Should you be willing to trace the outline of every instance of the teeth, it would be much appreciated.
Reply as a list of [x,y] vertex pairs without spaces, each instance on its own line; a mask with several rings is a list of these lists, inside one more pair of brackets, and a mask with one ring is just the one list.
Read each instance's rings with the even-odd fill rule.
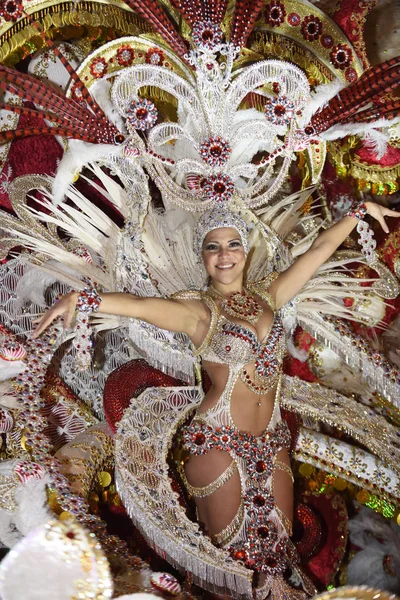
[[221,265],[217,266],[217,268],[222,269],[226,269],[230,268],[234,266],[235,265],[231,264],[229,265]]

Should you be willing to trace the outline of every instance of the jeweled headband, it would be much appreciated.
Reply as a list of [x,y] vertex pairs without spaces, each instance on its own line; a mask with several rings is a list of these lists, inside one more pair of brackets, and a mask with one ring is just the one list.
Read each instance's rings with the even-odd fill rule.
[[200,218],[197,224],[194,236],[194,251],[199,256],[201,255],[203,243],[206,236],[210,231],[221,228],[233,228],[237,230],[241,238],[245,254],[247,256],[249,249],[248,235],[250,230],[243,218],[238,214],[221,207],[217,207],[203,214]]

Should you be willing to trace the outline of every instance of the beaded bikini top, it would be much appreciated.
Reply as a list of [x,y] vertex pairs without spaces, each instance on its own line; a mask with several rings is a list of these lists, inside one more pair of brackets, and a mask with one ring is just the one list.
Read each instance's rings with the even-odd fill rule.
[[[242,380],[255,394],[265,394],[274,387],[278,380],[282,369],[282,363],[285,350],[285,337],[284,330],[280,316],[275,310],[275,306],[272,298],[265,287],[266,282],[262,281],[248,286],[249,291],[267,301],[274,312],[274,316],[269,330],[260,342],[254,331],[227,318],[220,310],[213,298],[206,292],[182,292],[173,296],[177,299],[200,299],[207,305],[211,313],[211,320],[208,332],[201,346],[195,350],[195,354],[201,356],[202,360],[227,365],[239,373]],[[255,362],[254,376],[250,376],[245,366]],[[271,279],[267,282],[270,286]]]

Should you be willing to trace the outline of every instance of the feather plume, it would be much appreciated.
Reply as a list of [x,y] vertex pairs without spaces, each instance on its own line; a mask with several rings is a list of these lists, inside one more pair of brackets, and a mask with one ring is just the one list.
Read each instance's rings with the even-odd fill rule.
[[385,154],[387,150],[387,145],[390,139],[390,134],[371,128],[366,133],[363,140],[364,146],[372,151],[375,155],[377,160],[380,160]]
[[[26,364],[23,360],[14,361],[10,361],[4,360],[0,358],[0,381],[3,382],[16,377],[26,368]],[[6,385],[5,387],[0,388],[0,394],[9,395],[9,389]]]
[[185,55],[187,52],[187,48],[184,40],[177,31],[169,19],[157,0],[147,0],[144,2],[141,0],[126,0],[126,4],[133,10],[151,24],[154,28],[167,42],[171,47],[181,58],[185,59]]
[[[22,361],[15,361],[20,364],[15,366],[13,370],[9,369],[8,373],[3,373],[3,369],[1,363],[0,366],[0,405],[7,408],[14,409],[20,409],[21,406],[17,397],[14,389],[9,379],[12,379],[18,375],[26,368],[26,364]],[[0,359],[0,363],[5,362],[7,362]],[[1,379],[5,376],[5,380]]]
[[232,18],[230,36],[230,42],[236,46],[243,47],[252,31],[257,18],[264,4],[264,0],[236,0],[234,11]]
[[65,152],[57,170],[57,173],[53,181],[52,189],[53,201],[56,205],[62,202],[69,186],[85,165],[99,160],[103,157],[117,156],[122,153],[122,146],[113,146],[106,144],[89,144],[83,141],[75,140],[70,140],[67,151]]
[[[20,129],[10,129],[0,132],[0,141],[5,141],[29,135],[39,135],[44,134],[63,135],[69,138],[75,138],[94,143],[102,143],[115,144],[115,136],[120,132],[105,116],[93,99],[85,106],[66,96],[54,87],[27,74],[23,74],[4,65],[0,65],[0,89],[10,91],[25,100],[33,103],[40,108],[30,109],[3,103],[0,107],[19,113],[34,114],[44,118],[56,126],[38,127],[31,127]],[[59,57],[66,61],[65,57],[59,52]],[[87,99],[91,98],[86,89]]]

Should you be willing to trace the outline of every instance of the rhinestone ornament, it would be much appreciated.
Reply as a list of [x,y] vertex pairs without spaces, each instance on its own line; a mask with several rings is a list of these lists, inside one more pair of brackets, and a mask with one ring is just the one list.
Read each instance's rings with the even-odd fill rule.
[[218,206],[213,209],[203,214],[199,219],[195,230],[193,243],[195,252],[197,256],[201,256],[203,243],[206,236],[210,231],[221,228],[233,228],[237,230],[241,238],[245,254],[247,256],[249,249],[248,239],[249,229],[246,223],[240,215],[228,210],[221,206]]
[[223,166],[227,161],[231,153],[231,149],[228,143],[219,136],[214,136],[216,137],[211,137],[203,142],[200,147],[200,152],[201,156],[206,163],[212,167]]
[[301,31],[304,39],[310,42],[315,41],[319,38],[322,32],[322,28],[323,28],[321,20],[317,17],[313,15],[308,15],[303,19],[301,27]]
[[267,24],[273,27],[277,27],[281,25],[285,20],[286,12],[284,4],[278,0],[272,0],[265,8],[265,20]]
[[351,48],[345,44],[337,44],[332,50],[330,54],[330,59],[332,64],[337,68],[344,70],[349,66],[353,59],[353,54]]
[[157,120],[158,112],[154,104],[147,99],[140,99],[130,103],[127,113],[127,123],[133,128],[139,130],[144,131],[153,127]]
[[201,21],[194,24],[192,31],[192,39],[196,46],[205,48],[211,50],[216,46],[221,43],[223,38],[223,34],[221,28],[216,24],[211,21]]
[[222,202],[220,203],[228,202],[232,198],[234,191],[234,185],[232,179],[227,175],[221,174],[219,175],[212,175],[208,177],[204,180],[203,191],[206,198],[215,202]]
[[291,120],[295,117],[295,107],[294,103],[289,100],[284,96],[279,96],[275,98],[268,99],[264,107],[264,110],[267,120],[273,124],[279,126],[285,126],[289,124]]

